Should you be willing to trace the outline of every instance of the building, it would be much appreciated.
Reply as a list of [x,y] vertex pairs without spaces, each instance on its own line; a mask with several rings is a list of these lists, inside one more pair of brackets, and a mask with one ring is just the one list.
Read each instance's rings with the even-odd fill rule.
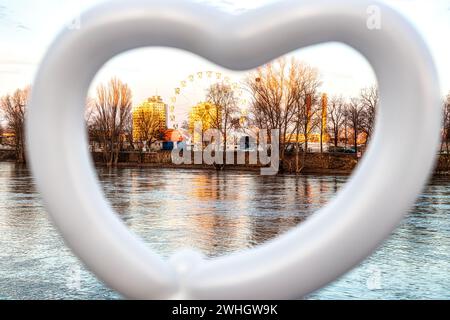
[[168,129],[164,132],[163,136],[162,145],[162,150],[170,151],[171,150],[178,147],[184,140],[184,138],[179,130],[173,129]]
[[138,106],[133,110],[133,139],[136,141],[141,141],[143,135],[139,125],[140,121],[140,117],[144,114],[152,114],[157,116],[159,124],[159,130],[162,134],[167,128],[168,124],[168,105],[164,103],[160,96],[153,96]]
[[15,144],[15,137],[16,137],[13,131],[7,130],[2,133],[0,133],[0,146],[3,148],[9,148]]
[[[190,110],[189,117],[189,131],[194,140],[193,142],[202,140],[200,135],[205,131],[214,127],[218,123],[220,122],[220,118],[218,119],[216,118],[221,116],[216,106],[208,102],[201,102],[195,106]],[[194,132],[196,123],[201,123],[201,128],[200,128],[202,132]]]

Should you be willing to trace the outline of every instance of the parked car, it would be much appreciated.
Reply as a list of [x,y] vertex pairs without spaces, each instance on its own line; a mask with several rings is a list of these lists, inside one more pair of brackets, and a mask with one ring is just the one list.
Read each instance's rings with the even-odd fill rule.
[[352,153],[356,153],[356,152],[354,148],[350,148],[340,147],[330,146],[328,149],[329,153],[344,153],[348,154]]

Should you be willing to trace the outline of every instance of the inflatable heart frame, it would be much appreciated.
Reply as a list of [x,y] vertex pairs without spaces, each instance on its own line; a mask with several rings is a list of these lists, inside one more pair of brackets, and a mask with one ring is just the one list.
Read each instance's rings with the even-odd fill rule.
[[[332,281],[366,258],[396,227],[415,200],[427,180],[433,165],[440,135],[440,92],[434,64],[425,44],[418,34],[402,16],[382,3],[363,0],[305,0],[283,1],[240,15],[230,15],[205,5],[182,0],[166,1],[133,0],[106,3],[82,15],[80,30],[65,30],[52,45],[41,65],[34,84],[27,122],[27,135],[29,159],[36,182],[53,220],[68,245],[93,272],[108,285],[128,298],[149,299],[271,299],[300,298]],[[85,101],[90,83],[102,65],[117,54],[140,47],[159,46],[178,48],[197,54],[219,65],[234,70],[245,70],[255,68],[295,49],[330,41],[337,41],[348,45],[363,54],[372,65],[379,83],[380,103],[375,133],[368,151],[361,164],[338,196],[306,222],[275,240],[248,251],[210,260],[193,251],[181,251],[168,261],[163,260],[127,229],[104,198],[88,153],[86,132],[83,116]],[[367,9],[375,5],[381,11],[381,28],[372,31],[367,26]]]

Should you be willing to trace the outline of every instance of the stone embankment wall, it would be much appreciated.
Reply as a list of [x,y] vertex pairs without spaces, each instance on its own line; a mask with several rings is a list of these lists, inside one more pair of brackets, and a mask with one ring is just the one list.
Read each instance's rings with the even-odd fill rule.
[[13,150],[0,150],[0,161],[15,161],[16,157],[15,151]]
[[[289,173],[296,173],[297,167],[302,168],[301,172],[308,173],[339,173],[346,174],[351,173],[357,164],[357,160],[354,154],[347,154],[311,153],[306,155],[305,160],[305,165],[303,165],[303,157],[301,154],[298,159],[300,165],[296,165],[297,158],[293,155],[286,155],[282,165],[282,171]],[[160,151],[162,152],[147,153],[131,152],[121,153],[119,159],[119,166],[165,167],[217,169],[217,166],[204,164],[194,164],[194,152],[192,155],[191,164],[176,165],[172,163],[171,152],[167,151]],[[251,165],[248,153],[246,155],[245,164],[241,164],[227,165],[226,168],[236,170],[258,170],[263,167],[260,163]],[[95,163],[100,164],[104,163],[102,153],[93,153],[93,158]],[[233,156],[237,159],[237,153]]]
[[[347,174],[352,173],[358,162],[354,154],[309,153],[305,159],[305,165],[302,164],[303,156],[299,155],[299,163],[298,167],[302,168],[301,173],[334,174]],[[167,151],[150,153],[126,152],[120,154],[119,166],[159,167],[182,168],[216,169],[215,166],[203,164],[201,165],[176,165],[172,163],[171,152]],[[450,175],[450,154],[441,154],[437,161],[434,173],[440,175]],[[284,172],[291,173],[295,173],[297,168],[295,155],[287,155],[284,160],[282,165]],[[255,171],[263,167],[259,164],[249,164],[249,157],[247,153],[245,165],[227,165],[226,168],[232,170],[244,170]],[[0,161],[15,161],[15,154],[14,150],[0,150]],[[102,152],[94,152],[92,155],[94,162],[99,165],[104,164]]]

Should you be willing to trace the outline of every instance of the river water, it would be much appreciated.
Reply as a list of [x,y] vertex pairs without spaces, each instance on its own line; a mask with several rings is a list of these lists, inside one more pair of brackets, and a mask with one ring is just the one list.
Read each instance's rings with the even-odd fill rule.
[[[208,256],[213,257],[252,247],[271,239],[302,222],[330,200],[349,178],[342,176],[291,176],[263,177],[254,173],[161,169],[114,169],[98,168],[98,173],[107,197],[127,226],[161,255],[168,256],[179,248],[196,247]],[[116,299],[121,297],[106,287],[84,268],[64,245],[48,218],[28,170],[10,163],[0,163],[0,299]],[[395,234],[369,259],[340,279],[307,298],[316,299],[450,299],[450,178],[434,178],[424,191],[414,207]]]

